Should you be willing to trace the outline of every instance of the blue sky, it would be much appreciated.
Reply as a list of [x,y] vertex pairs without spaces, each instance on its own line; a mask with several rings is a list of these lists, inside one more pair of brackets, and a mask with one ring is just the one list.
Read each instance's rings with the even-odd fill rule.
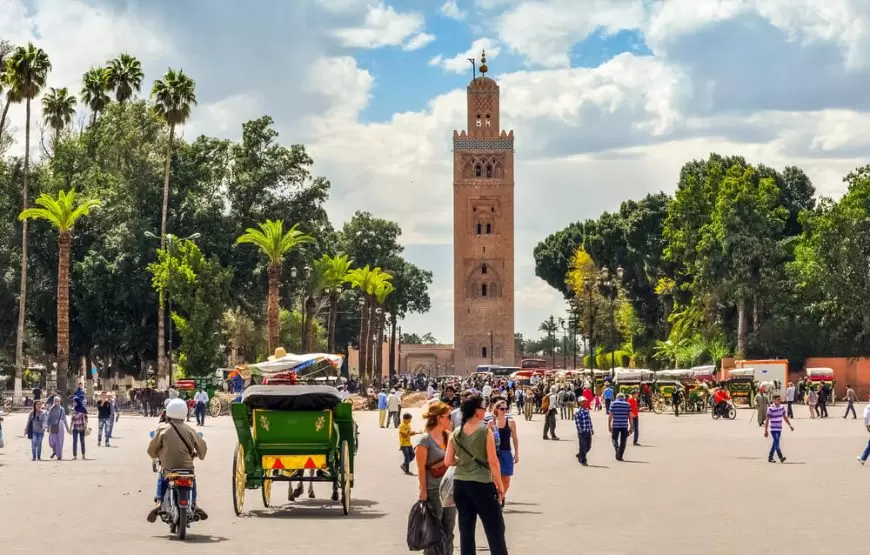
[[[839,0],[835,10],[822,0],[313,0],[239,2],[235,0],[125,0],[0,0],[0,36],[18,44],[36,39],[55,63],[48,85],[78,88],[82,72],[126,50],[142,59],[147,84],[173,66],[196,78],[199,104],[182,132],[188,139],[204,134],[238,139],[243,121],[271,114],[285,143],[304,143],[315,160],[315,171],[333,182],[328,209],[337,227],[358,209],[400,222],[408,259],[434,272],[432,312],[407,318],[402,328],[452,341],[452,208],[451,135],[464,124],[464,89],[471,75],[465,56],[487,45],[490,73],[501,85],[503,126],[516,132],[516,330],[534,336],[540,321],[563,310],[563,299],[535,276],[531,251],[540,240],[570,223],[616,209],[621,201],[660,191],[673,192],[682,163],[714,151],[777,167],[800,165],[823,195],[842,194],[842,175],[867,161],[870,151],[870,1]],[[24,116],[14,106],[10,113],[13,123]]]

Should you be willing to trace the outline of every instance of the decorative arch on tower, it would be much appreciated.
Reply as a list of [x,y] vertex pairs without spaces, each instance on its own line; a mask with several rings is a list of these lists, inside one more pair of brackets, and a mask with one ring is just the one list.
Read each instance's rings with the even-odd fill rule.
[[466,273],[465,287],[467,297],[480,300],[495,299],[501,297],[502,293],[502,280],[499,272],[488,262],[482,262],[474,265],[470,272]]

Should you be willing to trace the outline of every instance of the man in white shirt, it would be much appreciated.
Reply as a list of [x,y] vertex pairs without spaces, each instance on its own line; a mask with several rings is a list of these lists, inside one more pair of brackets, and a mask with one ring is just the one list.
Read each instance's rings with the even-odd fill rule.
[[396,390],[393,389],[387,399],[387,410],[388,412],[386,422],[387,429],[391,420],[394,424],[395,429],[399,427],[399,415],[401,408],[400,397]]
[[[870,404],[865,406],[863,415],[865,428],[870,432]],[[858,462],[863,465],[867,459],[870,454],[870,442],[869,440],[867,446],[862,455],[858,457]]]
[[346,401],[349,398],[350,394],[348,390],[343,386],[339,385],[341,386],[338,386],[339,396],[340,397],[342,401]]
[[787,417],[790,419],[794,419],[792,406],[795,399],[795,395],[796,391],[794,384],[791,382],[789,382],[786,392],[787,412]]
[[204,426],[207,405],[209,400],[208,395],[201,386],[199,391],[194,396],[195,407],[194,410],[197,422],[197,426]]
[[489,400],[492,394],[493,388],[488,381],[482,388],[482,394],[484,401],[484,405],[489,405]]

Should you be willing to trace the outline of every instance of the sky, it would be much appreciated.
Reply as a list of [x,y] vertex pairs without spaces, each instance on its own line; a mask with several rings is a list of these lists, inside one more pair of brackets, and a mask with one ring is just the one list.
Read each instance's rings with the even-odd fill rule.
[[[284,143],[304,143],[315,160],[314,172],[332,181],[329,212],[337,228],[359,209],[399,222],[407,260],[434,272],[431,312],[406,318],[402,331],[433,334],[440,342],[452,343],[452,131],[464,126],[465,88],[472,75],[467,60],[486,48],[490,75],[501,85],[502,126],[516,133],[516,242],[516,330],[532,337],[545,317],[565,312],[562,297],[534,275],[533,246],[570,223],[618,209],[620,202],[661,191],[673,194],[682,163],[714,153],[737,154],[778,169],[795,164],[806,170],[821,195],[837,197],[844,193],[843,175],[868,161],[870,139],[870,2],[863,0],[248,0],[0,0],[0,36],[15,43],[38,42],[54,63],[48,86],[80,88],[81,73],[126,51],[142,60],[147,87],[169,67],[181,68],[196,80],[199,103],[182,134],[189,140],[201,134],[238,139],[242,123],[265,114],[273,116]],[[13,123],[23,121],[23,107],[9,110]]]

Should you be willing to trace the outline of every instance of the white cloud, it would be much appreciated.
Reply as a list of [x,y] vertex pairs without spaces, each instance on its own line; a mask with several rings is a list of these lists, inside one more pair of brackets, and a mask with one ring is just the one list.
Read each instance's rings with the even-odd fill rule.
[[369,49],[406,44],[409,39],[419,46],[407,50],[413,50],[422,46],[431,40],[430,35],[421,34],[424,24],[424,17],[418,13],[399,13],[393,7],[381,3],[368,5],[362,25],[343,28],[334,31],[334,36],[339,39],[343,46],[350,48],[364,48]]
[[464,19],[466,14],[460,10],[456,0],[445,0],[440,9],[441,14],[448,18],[460,21]]
[[501,49],[496,42],[488,38],[481,38],[475,40],[467,51],[460,53],[448,58],[438,55],[429,60],[429,65],[441,67],[446,71],[459,74],[468,72],[470,66],[468,60],[470,57],[476,59],[479,67],[480,63],[481,52],[485,50],[488,64],[500,54]]
[[437,38],[435,36],[427,33],[418,33],[409,39],[402,47],[404,51],[412,51],[417,50],[425,46]]

